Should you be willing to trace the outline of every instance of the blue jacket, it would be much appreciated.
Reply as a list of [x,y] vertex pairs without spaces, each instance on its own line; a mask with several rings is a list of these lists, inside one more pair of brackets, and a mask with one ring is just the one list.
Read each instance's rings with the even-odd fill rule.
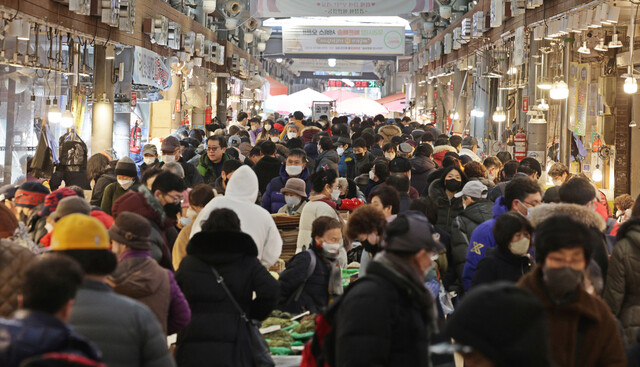
[[496,219],[501,215],[509,211],[509,210],[502,195],[496,201],[493,208],[493,218],[482,223],[473,231],[469,240],[469,246],[466,256],[466,260],[462,275],[462,281],[465,292],[469,290],[475,270],[479,262],[483,259],[488,248],[492,248],[497,246],[493,234],[493,229]]
[[[267,186],[262,198],[261,206],[272,214],[277,213],[280,208],[286,204],[284,196],[280,191],[285,185],[289,177],[286,171],[286,163],[280,169],[280,175],[272,179]],[[309,173],[308,168],[305,168],[299,178],[305,181],[305,189],[308,197],[311,189],[311,185],[309,179]]]
[[0,366],[7,367],[18,367],[21,362],[27,358],[53,352],[73,354],[97,361],[101,361],[101,354],[96,347],[83,337],[73,332],[70,327],[52,315],[43,312],[22,310],[17,312],[15,319],[0,319],[0,334],[5,334],[10,342],[6,349],[0,350]]
[[353,151],[352,147],[348,147],[340,157],[338,165],[339,177],[344,177],[354,179],[355,175],[356,177],[355,164],[354,166],[355,161],[353,155]]

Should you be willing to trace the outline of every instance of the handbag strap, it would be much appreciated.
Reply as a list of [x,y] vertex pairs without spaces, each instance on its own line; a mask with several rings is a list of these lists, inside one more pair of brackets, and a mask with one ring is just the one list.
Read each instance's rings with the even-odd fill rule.
[[244,321],[249,322],[245,312],[244,311],[233,296],[232,294],[225,283],[223,278],[216,270],[211,264],[210,268],[214,275],[218,284],[220,284],[231,301],[236,309],[240,312],[240,316]]

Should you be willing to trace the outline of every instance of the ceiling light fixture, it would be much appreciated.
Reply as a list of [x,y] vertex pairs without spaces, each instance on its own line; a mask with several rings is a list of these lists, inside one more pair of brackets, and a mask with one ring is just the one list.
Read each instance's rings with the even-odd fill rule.
[[637,126],[635,121],[632,120],[629,124],[630,129],[631,128],[635,128]]
[[549,107],[548,102],[547,104],[544,98],[540,100],[540,102],[537,106],[537,110],[540,111],[548,111],[549,109]]
[[604,44],[604,38],[601,38],[598,44],[594,48],[594,50],[602,52],[604,52],[608,51],[608,49],[607,45]]
[[53,123],[57,123],[60,122],[62,116],[60,108],[59,108],[57,99],[54,96],[53,103],[50,108],[49,106],[48,113],[48,118],[49,122]]
[[586,54],[587,55],[591,53],[590,49],[587,47],[586,42],[585,40],[580,48],[578,48],[578,52],[582,54]]
[[338,61],[334,58],[330,58],[326,61],[328,61],[328,66],[331,67],[335,67],[337,62]]
[[72,112],[68,110],[65,110],[61,115],[60,123],[62,128],[71,128],[73,124],[73,120],[74,118]]
[[552,88],[550,90],[550,98],[556,100],[560,100],[567,99],[569,94],[568,86],[566,82],[560,78],[556,77],[553,84]]
[[621,41],[619,41],[617,32],[616,31],[616,27],[614,26],[614,33],[611,40],[608,45],[608,48],[620,48],[623,46]]
[[495,111],[492,117],[493,121],[498,123],[506,121],[506,114],[502,106],[498,106]]

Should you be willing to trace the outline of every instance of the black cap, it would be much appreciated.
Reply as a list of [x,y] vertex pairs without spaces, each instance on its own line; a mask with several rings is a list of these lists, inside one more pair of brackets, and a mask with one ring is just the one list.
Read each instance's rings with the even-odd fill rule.
[[346,144],[351,145],[352,143],[351,139],[347,137],[343,136],[339,136],[335,142],[336,147],[337,146]]
[[397,252],[415,253],[423,249],[428,251],[439,252],[446,249],[439,241],[439,234],[432,231],[432,227],[425,215],[417,211],[408,211],[398,215],[396,219],[388,225],[385,231],[385,238],[384,249],[388,251]]
[[17,190],[19,186],[17,185],[12,184],[8,184],[1,187],[0,188],[0,201],[5,200],[13,200],[14,197]]
[[411,165],[409,159],[402,157],[399,156],[390,161],[389,166],[389,171],[393,173],[403,173],[411,170]]
[[548,319],[541,301],[528,290],[506,282],[500,282],[487,285],[480,285],[470,291],[457,306],[455,311],[447,320],[444,330],[446,336],[455,339],[456,344],[440,344],[429,349],[437,354],[469,350],[477,350],[497,366],[519,366],[526,367],[551,366]]

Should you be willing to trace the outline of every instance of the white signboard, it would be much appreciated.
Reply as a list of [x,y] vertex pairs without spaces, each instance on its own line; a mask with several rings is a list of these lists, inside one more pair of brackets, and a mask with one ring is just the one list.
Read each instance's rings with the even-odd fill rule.
[[404,27],[373,27],[351,26],[312,26],[290,25],[283,27],[283,50],[285,54],[297,53],[308,54],[349,54],[404,55]]
[[313,16],[398,16],[433,11],[433,0],[369,0],[365,1],[343,0],[251,0],[250,7],[252,16],[256,18],[271,18]]
[[315,102],[315,101],[311,104],[313,104],[312,109],[312,117],[314,121],[316,121],[321,117],[319,116],[325,115],[329,117],[331,110],[332,103],[330,102]]
[[141,47],[135,46],[134,53],[133,82],[136,84],[146,85],[158,88],[164,91],[168,90],[171,86],[171,72],[165,63],[164,59],[159,54]]
[[504,15],[504,0],[491,0],[490,7],[490,27],[494,28],[502,26],[503,19]]
[[525,35],[524,25],[522,26],[517,28],[516,27],[514,41],[515,44],[513,52],[513,66],[521,66],[524,62]]

